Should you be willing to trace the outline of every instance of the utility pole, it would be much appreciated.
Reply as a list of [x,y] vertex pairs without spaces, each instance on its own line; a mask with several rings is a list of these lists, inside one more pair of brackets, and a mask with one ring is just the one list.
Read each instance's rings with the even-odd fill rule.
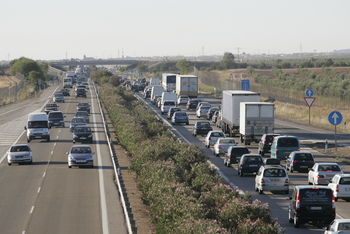
[[239,61],[239,49],[242,49],[240,47],[236,47],[238,55],[238,58],[237,58]]

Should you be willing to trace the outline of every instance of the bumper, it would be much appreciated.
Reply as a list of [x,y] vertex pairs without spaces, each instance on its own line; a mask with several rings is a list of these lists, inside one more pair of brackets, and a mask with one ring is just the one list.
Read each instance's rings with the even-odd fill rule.
[[32,162],[32,158],[16,158],[18,159],[14,158],[8,158],[8,163],[12,164],[13,163],[28,163]]
[[36,136],[32,135],[28,137],[29,140],[44,139],[48,139],[51,137],[48,135],[34,135]]
[[243,167],[245,168],[241,168],[241,172],[244,173],[254,173],[258,172],[258,171],[260,167]]
[[94,165],[93,160],[88,160],[86,161],[68,161],[68,165],[69,167],[74,166],[88,166],[92,167]]
[[264,185],[266,186],[261,186],[261,189],[264,191],[289,191],[289,186],[279,185],[280,186],[268,185]]

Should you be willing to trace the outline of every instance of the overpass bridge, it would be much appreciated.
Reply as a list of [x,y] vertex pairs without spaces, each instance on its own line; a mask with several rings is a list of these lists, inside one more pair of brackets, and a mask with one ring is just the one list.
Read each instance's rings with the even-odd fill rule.
[[111,60],[113,59],[104,60],[100,59],[102,60],[69,60],[49,61],[50,64],[54,66],[69,66],[88,65],[127,65],[138,64],[138,61],[136,60]]

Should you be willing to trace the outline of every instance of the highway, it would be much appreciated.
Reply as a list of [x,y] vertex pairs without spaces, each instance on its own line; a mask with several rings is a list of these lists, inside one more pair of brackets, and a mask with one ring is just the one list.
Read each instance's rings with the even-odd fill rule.
[[[323,224],[312,224],[310,223],[303,225],[298,229],[294,228],[293,224],[289,223],[288,218],[288,208],[289,200],[286,199],[288,195],[279,193],[265,192],[259,195],[254,189],[254,185],[255,175],[246,175],[243,177],[238,176],[237,169],[237,164],[234,164],[229,168],[223,164],[223,157],[215,157],[213,154],[213,148],[207,149],[204,144],[204,136],[192,136],[191,131],[193,126],[196,121],[205,119],[196,117],[195,110],[186,110],[185,105],[179,106],[189,114],[190,120],[190,125],[172,125],[166,119],[166,115],[160,115],[160,109],[150,103],[150,99],[145,99],[147,105],[165,119],[169,127],[177,131],[189,142],[195,145],[204,153],[210,157],[210,161],[234,184],[241,190],[252,195],[253,200],[258,199],[264,203],[268,203],[271,210],[272,217],[277,219],[280,225],[286,229],[286,233],[324,233]],[[275,121],[275,133],[293,135],[298,137],[302,144],[311,141],[323,141],[327,139],[334,142],[334,131],[323,130],[314,126],[307,126],[288,122],[277,119]],[[306,150],[311,151],[315,158],[316,162],[338,162],[345,173],[350,173],[350,166],[340,162],[315,150],[302,145],[302,150]],[[294,186],[299,185],[307,185],[307,173],[294,172],[289,174],[290,180],[290,194]],[[337,218],[350,218],[350,203],[340,198],[336,204]],[[219,106],[221,100],[206,96],[201,95],[198,97],[205,101],[209,102],[214,106]],[[350,145],[350,136],[346,134],[338,134],[338,143]],[[258,143],[253,143],[248,146],[252,153],[258,153]],[[213,124],[212,123],[213,130],[220,130]],[[236,141],[241,145],[238,137],[235,137]],[[144,97],[141,93],[137,93],[140,97]],[[267,153],[263,158],[270,157]],[[285,165],[284,160],[281,165]]]
[[[45,104],[52,102],[52,94],[62,86],[51,86],[38,97],[18,103],[0,107],[0,208],[0,221],[1,233],[29,233],[33,234],[42,233],[101,233],[105,234],[112,233],[128,233],[118,192],[113,179],[114,172],[103,128],[101,115],[96,100],[95,90],[89,90],[87,98],[75,98],[73,88],[71,92],[72,97],[66,97],[65,103],[58,103],[59,109],[65,116],[65,128],[55,127],[50,128],[51,141],[32,140],[29,145],[33,151],[33,165],[7,165],[6,152],[12,144],[27,144],[25,127],[28,113],[41,112]],[[89,102],[92,108],[89,126],[93,128],[94,143],[90,145],[95,153],[95,168],[68,168],[66,152],[70,150],[72,144],[72,134],[69,130],[69,123],[76,111],[77,102]]]

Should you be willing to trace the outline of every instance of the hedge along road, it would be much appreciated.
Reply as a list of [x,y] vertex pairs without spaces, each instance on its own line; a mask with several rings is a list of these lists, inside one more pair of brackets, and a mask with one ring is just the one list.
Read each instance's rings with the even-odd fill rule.
[[[204,136],[193,137],[191,131],[194,124],[197,120],[204,120],[205,118],[197,118],[194,110],[187,111],[190,118],[190,125],[173,125],[166,119],[166,115],[161,115],[159,109],[155,106],[151,104],[149,99],[143,99],[149,107],[159,114],[176,131],[189,142],[195,145],[205,154],[210,157],[210,160],[228,179],[231,182],[241,190],[252,195],[252,199],[258,199],[264,203],[268,203],[273,217],[277,219],[281,226],[286,229],[286,233],[300,233],[301,230],[304,233],[323,233],[322,227],[326,225],[322,224],[309,224],[301,225],[301,229],[296,229],[288,220],[288,208],[289,200],[286,200],[287,195],[280,193],[272,193],[267,191],[262,194],[258,194],[254,189],[254,185],[255,175],[248,175],[240,178],[237,173],[237,163],[228,168],[223,163],[223,157],[214,157],[212,147],[209,149],[204,146]],[[300,125],[277,119],[275,121],[275,133],[297,136],[301,142],[321,141],[334,139],[334,132],[320,129],[316,127]],[[301,149],[311,151],[317,162],[337,162],[342,168],[345,173],[350,173],[350,166],[340,162],[318,151],[302,145]],[[294,172],[289,174],[290,180],[290,195],[295,185],[307,185],[307,173]],[[339,199],[337,203],[337,218],[350,218],[350,204],[344,200]],[[221,100],[206,96],[199,96],[205,101],[209,102],[214,106],[219,106]],[[345,145],[350,143],[350,139],[348,135],[344,134],[340,134],[337,139]],[[248,147],[252,153],[258,153],[258,144],[253,143]],[[213,124],[212,123],[213,130],[220,130]],[[235,137],[236,141],[241,145],[238,137]],[[268,158],[270,154],[266,154],[263,158]],[[140,93],[136,93],[140,97],[144,97]],[[179,106],[184,110],[186,110],[185,106]],[[285,165],[284,160],[281,165]]]
[[[52,102],[51,96],[56,89],[60,90],[61,86],[52,86],[37,98],[6,106],[0,108],[1,155],[0,176],[1,197],[0,202],[1,209],[0,218],[1,233],[127,233],[123,212],[116,187],[113,178],[114,173],[103,129],[101,116],[96,101],[96,97],[93,91],[88,92],[88,98],[75,98],[71,89],[71,97],[66,97],[66,103],[59,103],[59,110],[66,115],[65,122],[66,128],[54,127],[50,128],[51,141],[32,140],[29,144],[33,151],[33,165],[14,165],[8,166],[5,152],[13,142],[27,144],[24,128],[26,124],[28,114],[32,112],[40,112],[46,103]],[[92,106],[92,110],[89,124],[93,129],[94,140],[93,144],[89,144],[95,153],[95,168],[68,168],[66,152],[72,147],[72,134],[69,130],[69,123],[76,111],[77,102],[89,102]]]

